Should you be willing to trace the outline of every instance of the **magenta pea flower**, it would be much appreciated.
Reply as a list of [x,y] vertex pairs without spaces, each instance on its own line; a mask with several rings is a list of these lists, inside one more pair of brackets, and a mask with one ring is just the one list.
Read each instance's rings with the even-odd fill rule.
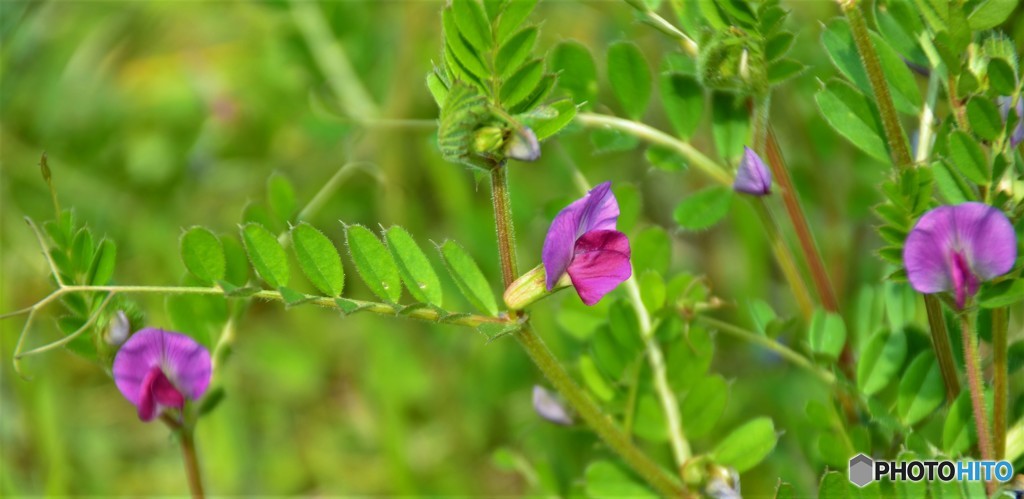
[[556,215],[549,229],[543,246],[542,257],[546,275],[546,285],[548,292],[554,288],[563,275],[567,274],[581,299],[586,305],[594,305],[605,295],[631,276],[630,249],[627,237],[615,228],[620,211],[608,181],[597,186],[580,199],[573,202]]
[[744,154],[737,171],[733,186],[734,190],[738,192],[759,196],[769,195],[771,188],[772,178],[771,173],[762,160],[753,150],[748,147],[744,147]]
[[975,202],[968,202],[957,205],[937,207],[925,213],[910,232],[905,243],[903,256],[908,278],[913,288],[922,293],[953,292],[958,308],[963,308],[968,299],[976,293],[981,282],[1005,274],[1013,267],[1017,253],[1017,243],[1013,227],[1002,211],[986,204]]
[[117,352],[113,365],[113,376],[117,386],[125,398],[138,408],[138,416],[143,421],[152,421],[166,409],[173,408],[182,409],[186,399],[195,400],[201,397],[207,389],[210,382],[212,369],[210,354],[206,348],[187,335],[154,328],[145,328],[132,335]]

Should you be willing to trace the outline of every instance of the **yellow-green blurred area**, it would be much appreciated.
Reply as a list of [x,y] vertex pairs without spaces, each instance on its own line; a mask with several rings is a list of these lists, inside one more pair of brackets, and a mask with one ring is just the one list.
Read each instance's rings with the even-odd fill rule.
[[[442,3],[421,0],[304,2],[27,1],[0,2],[0,156],[2,312],[28,307],[53,290],[45,260],[24,216],[39,222],[53,218],[53,205],[38,164],[45,150],[62,207],[73,207],[80,221],[118,244],[115,284],[179,285],[186,277],[177,247],[183,229],[201,224],[220,234],[235,234],[245,212],[265,203],[267,178],[276,172],[292,181],[301,208],[340,170],[350,164],[339,187],[309,219],[344,250],[343,223],[406,227],[424,248],[454,238],[474,256],[499,293],[500,276],[488,184],[438,155],[433,124],[438,112],[424,82],[433,61],[440,61]],[[319,307],[254,302],[238,321],[232,355],[216,374],[227,399],[199,423],[196,437],[207,490],[216,495],[290,494],[335,496],[362,494],[480,495],[577,492],[588,461],[609,454],[583,425],[562,428],[540,420],[531,407],[531,387],[544,381],[519,346],[505,338],[491,342],[473,330],[365,314],[345,318]],[[142,422],[102,368],[63,349],[25,359],[21,378],[9,362],[25,317],[0,322],[3,379],[0,403],[0,491],[1,495],[182,495],[188,492],[178,447],[163,424]],[[639,216],[629,235],[656,224],[672,234],[671,271],[705,275],[738,323],[750,323],[744,304],[761,297],[786,316],[796,311],[752,210],[737,200],[728,221],[707,232],[683,233],[675,228],[671,211],[682,197],[709,182],[694,171],[664,172],[647,164],[642,149],[600,154],[578,127],[544,144],[540,162],[511,165],[510,178],[521,269],[535,267],[551,215],[579,194],[571,176],[575,164],[593,184],[607,179],[636,193]],[[869,212],[886,169],[838,139],[819,116],[811,97],[820,79],[836,73],[818,45],[819,24],[837,13],[830,2],[797,1],[790,23],[800,30],[794,56],[810,66],[809,72],[776,94],[774,123],[842,302],[849,305],[861,286],[877,284],[885,271],[872,253],[879,245]],[[803,411],[807,399],[828,397],[816,380],[750,345],[719,336],[712,370],[733,381],[726,411],[713,432],[691,442],[699,454],[751,416],[768,415],[784,433],[770,459],[744,475],[744,491],[768,495],[780,478],[810,492],[823,469]],[[580,40],[594,52],[602,84],[599,112],[616,113],[602,62],[608,44],[625,38],[638,42],[655,72],[664,54],[680,51],[672,40],[636,20],[625,2],[542,2],[530,19],[541,24],[540,52],[565,39]],[[584,327],[556,313],[584,309],[570,289],[535,306],[535,328],[571,370],[583,345],[571,329]],[[58,304],[45,309],[28,333],[29,348],[60,338]],[[162,295],[132,295],[154,327],[175,328]],[[344,251],[347,296],[372,300]],[[471,311],[451,280],[443,276],[447,309]],[[640,445],[669,467],[668,445],[640,440]],[[352,88],[364,88],[369,99],[352,108],[338,94]],[[655,101],[644,120],[666,131],[670,125]],[[703,130],[694,145],[713,155],[710,133]],[[293,268],[293,286],[312,291]],[[439,274],[444,267],[435,252],[428,252]]]

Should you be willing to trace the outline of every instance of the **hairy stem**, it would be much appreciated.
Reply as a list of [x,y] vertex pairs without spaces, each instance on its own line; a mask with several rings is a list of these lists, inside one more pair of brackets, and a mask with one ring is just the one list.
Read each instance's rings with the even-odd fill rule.
[[816,289],[823,307],[828,311],[838,313],[839,307],[835,292],[825,267],[823,259],[811,232],[805,213],[799,201],[798,196],[774,133],[769,126],[767,135],[766,148],[766,156],[772,172],[780,186],[783,202],[788,216],[792,224]]
[[507,182],[506,164],[499,164],[491,170],[492,201],[495,217],[495,221],[503,283],[506,289],[513,283],[518,276],[517,260],[515,256],[515,236],[510,203],[510,197]]
[[992,366],[994,374],[993,379],[994,402],[993,433],[994,459],[1004,459],[1006,443],[1007,421],[1008,375],[1008,361],[1007,357],[1008,347],[1008,310],[1004,308],[999,308],[992,311],[992,339],[993,357]]
[[950,405],[960,393],[960,387],[957,369],[944,319],[940,301],[933,295],[927,293],[924,297],[933,346],[946,389],[947,400]]
[[[987,461],[992,460],[994,456],[988,426],[988,422],[984,402],[984,389],[977,342],[974,336],[967,312],[960,313],[965,364],[973,413],[973,418],[975,423],[981,459]],[[986,481],[986,488],[990,496],[994,491],[994,483]]]
[[[664,497],[679,497],[685,492],[662,468],[634,445],[626,433],[621,430],[609,416],[605,414],[575,382],[540,337],[535,334],[529,324],[513,335],[551,384],[611,449],[618,453],[621,458]],[[500,260],[505,288],[509,287],[517,276],[512,229],[512,216],[506,174],[502,165],[491,170],[493,204],[497,228]]]
[[724,333],[763,347],[775,352],[784,359],[801,368],[806,370],[823,382],[831,387],[836,387],[836,380],[835,375],[818,367],[806,357],[784,345],[763,335],[740,328],[734,325],[705,315],[696,315],[694,320]]
[[909,168],[912,164],[912,160],[906,140],[905,134],[899,119],[878,55],[871,39],[869,31],[857,0],[839,0],[840,5],[849,22],[854,41],[866,72],[881,115],[884,130],[894,164],[899,169]]

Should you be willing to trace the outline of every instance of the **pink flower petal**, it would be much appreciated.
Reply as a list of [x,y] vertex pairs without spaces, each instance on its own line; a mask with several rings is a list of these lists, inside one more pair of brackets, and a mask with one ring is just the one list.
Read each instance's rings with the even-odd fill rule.
[[[147,415],[151,418],[159,414],[160,405],[167,406],[176,400],[170,390],[185,398],[194,400],[200,398],[209,386],[212,368],[209,351],[190,337],[185,335],[153,328],[146,328],[132,335],[119,350],[115,358],[112,370],[116,385],[126,399],[139,408],[140,416]],[[153,374],[154,368],[160,375]]]
[[615,230],[598,230],[587,233],[576,242],[575,255],[567,271],[579,296],[584,303],[591,306],[595,304],[605,295],[631,276],[630,249],[627,237],[622,233]]
[[738,192],[759,196],[763,196],[770,193],[772,180],[770,171],[759,156],[749,147],[744,147],[744,154],[737,171],[733,186],[734,190]]
[[574,248],[577,240],[585,233],[594,230],[614,230],[619,213],[618,205],[610,186],[610,181],[597,186],[580,199],[570,204],[556,215],[547,233],[542,252],[542,258],[545,268],[547,289],[551,290],[566,271],[572,261]]
[[1014,229],[1002,211],[982,203],[971,202],[958,205],[937,207],[924,214],[908,236],[904,248],[904,262],[909,280],[914,289],[923,293],[933,293],[945,291],[956,291],[960,305],[977,290],[978,283],[1001,275],[1011,270],[1016,259],[1017,245]]

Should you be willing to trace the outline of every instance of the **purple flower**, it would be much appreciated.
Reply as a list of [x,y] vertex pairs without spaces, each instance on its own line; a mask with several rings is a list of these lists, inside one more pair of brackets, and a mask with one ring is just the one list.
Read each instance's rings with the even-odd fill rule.
[[1024,96],[1018,98],[1016,106],[1013,105],[1013,98],[1009,96],[1000,96],[997,100],[1004,123],[1007,121],[1010,109],[1013,107],[1018,120],[1012,132],[1010,139],[1011,147],[1016,147],[1020,142],[1024,141]]
[[770,193],[772,180],[771,173],[762,160],[753,150],[748,147],[744,147],[744,154],[737,171],[733,186],[734,190],[738,192],[759,196],[763,196]]
[[582,198],[572,203],[556,215],[548,231],[543,248],[542,258],[546,274],[546,287],[550,292],[566,272],[583,302],[588,305],[594,305],[606,294],[631,276],[630,249],[627,237],[615,228],[619,212],[617,202],[610,188],[610,182],[606,182],[594,188]]
[[211,358],[207,349],[188,336],[155,328],[146,328],[132,335],[118,351],[113,364],[113,376],[118,387],[126,399],[138,408],[139,418],[144,421],[150,421],[158,417],[163,410],[169,408],[183,408],[185,399],[195,400],[201,397],[208,387],[211,376]]
[[976,293],[980,282],[1005,274],[1013,267],[1017,252],[1017,244],[1013,227],[1001,210],[982,203],[969,202],[953,206],[940,206],[924,214],[907,237],[903,255],[909,281],[915,290],[922,293],[953,292],[958,307],[963,308],[966,301]]

